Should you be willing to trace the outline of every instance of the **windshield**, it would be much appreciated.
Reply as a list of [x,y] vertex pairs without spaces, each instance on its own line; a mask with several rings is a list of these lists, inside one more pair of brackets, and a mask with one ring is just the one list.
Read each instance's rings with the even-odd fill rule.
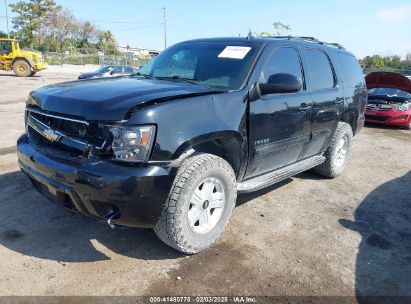
[[190,80],[201,85],[226,89],[239,89],[244,82],[248,72],[260,46],[247,43],[209,42],[190,42],[178,44],[168,49],[148,63],[139,70],[139,74],[162,79],[173,79]]
[[399,89],[389,88],[373,88],[368,91],[368,93],[370,97],[375,96],[384,96],[396,98],[404,98],[411,99],[411,94],[408,93]]

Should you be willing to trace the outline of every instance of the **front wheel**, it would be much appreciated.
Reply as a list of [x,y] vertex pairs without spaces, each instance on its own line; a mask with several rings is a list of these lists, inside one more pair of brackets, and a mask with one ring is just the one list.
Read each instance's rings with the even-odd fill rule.
[[321,164],[314,168],[314,172],[320,175],[330,178],[334,178],[340,175],[344,170],[349,159],[351,152],[353,133],[350,125],[343,122],[339,122],[335,131],[333,135],[329,146],[325,152],[324,155],[326,158],[325,162]]
[[192,254],[203,250],[209,247],[220,237],[229,221],[235,205],[237,195],[235,174],[230,165],[222,158],[209,154],[200,154],[185,161],[178,171],[163,211],[160,220],[154,228],[155,232],[160,239],[168,245],[182,252]]
[[23,60],[17,60],[13,65],[13,70],[15,74],[19,77],[27,77],[31,75],[31,68],[28,62],[27,62]]

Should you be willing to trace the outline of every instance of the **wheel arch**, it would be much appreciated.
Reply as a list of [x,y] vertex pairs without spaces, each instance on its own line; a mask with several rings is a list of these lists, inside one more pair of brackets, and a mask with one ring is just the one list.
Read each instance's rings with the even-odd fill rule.
[[348,124],[351,126],[353,135],[356,135],[357,124],[359,116],[358,109],[354,108],[349,108],[343,112],[340,118],[340,121]]
[[25,61],[29,64],[31,68],[34,68],[35,65],[33,61],[30,59],[26,57],[21,57],[22,56],[18,57],[15,57],[12,62],[12,66],[13,66],[15,62],[21,60]]
[[187,141],[180,145],[173,155],[172,159],[178,159],[181,163],[186,159],[195,153],[195,154],[202,153],[207,153],[215,155],[224,159],[231,165],[236,175],[237,179],[241,176],[245,168],[244,164],[246,159],[247,151],[247,146],[246,141],[239,132],[233,131],[219,131],[199,136]]

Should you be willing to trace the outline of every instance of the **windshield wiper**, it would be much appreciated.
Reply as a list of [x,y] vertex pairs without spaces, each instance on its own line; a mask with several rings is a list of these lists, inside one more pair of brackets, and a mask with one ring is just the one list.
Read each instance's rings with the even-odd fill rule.
[[132,74],[131,73],[130,77],[138,76],[143,77],[147,79],[152,79],[153,77],[147,74],[143,74],[139,72],[136,73]]
[[161,77],[163,76],[155,77],[156,79],[165,80],[169,80],[167,79],[173,80],[177,80],[186,82],[197,85],[205,87],[210,87],[210,86],[203,84],[200,81],[193,79],[182,77],[178,75],[175,75],[171,76],[167,76]]

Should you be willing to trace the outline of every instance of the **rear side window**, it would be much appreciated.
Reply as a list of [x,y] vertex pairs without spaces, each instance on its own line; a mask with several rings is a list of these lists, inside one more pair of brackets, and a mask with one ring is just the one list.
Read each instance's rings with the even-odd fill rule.
[[123,68],[121,67],[115,67],[112,71],[111,73],[114,74],[119,74],[123,73]]
[[358,62],[354,56],[347,54],[341,53],[337,53],[336,57],[337,57],[339,65],[342,75],[344,82],[347,87],[355,87],[362,84],[364,82],[364,78],[363,73],[360,67]]
[[125,72],[128,73],[132,73],[135,71],[130,67],[125,67]]
[[316,91],[321,90],[330,89],[335,87],[335,82],[333,70],[330,64],[330,61],[328,57],[323,51],[315,49],[310,49],[312,50],[307,50],[307,57],[310,69],[312,90]]
[[274,74],[283,73],[291,74],[300,78],[303,82],[304,80],[301,66],[300,57],[296,49],[289,47],[281,47],[274,51],[271,55],[267,62],[266,62],[260,77],[260,82],[265,83],[267,82],[269,77]]

